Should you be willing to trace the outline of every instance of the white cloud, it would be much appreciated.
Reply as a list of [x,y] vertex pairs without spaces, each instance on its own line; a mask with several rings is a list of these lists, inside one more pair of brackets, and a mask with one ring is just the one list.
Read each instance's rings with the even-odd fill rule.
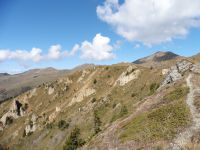
[[57,44],[58,45],[52,45],[49,50],[47,57],[47,59],[53,60],[57,60],[61,58],[65,57],[69,54],[68,53],[67,51],[62,51],[62,49],[61,45]]
[[69,51],[69,56],[74,56],[80,48],[81,47],[77,44],[76,43],[70,52]]
[[102,36],[101,34],[97,34],[94,38],[92,42],[90,42],[86,41],[82,42],[80,49],[81,49],[82,55],[81,57],[85,59],[97,60],[98,61],[113,59],[115,56],[112,51],[113,49],[113,48],[110,44],[110,38]]
[[32,50],[31,51],[19,50],[14,51],[8,50],[0,50],[0,61],[3,61],[13,59],[18,60],[22,60],[26,61],[27,60],[31,60],[35,62],[37,62],[41,60],[43,58],[41,54],[42,52],[42,50],[38,48],[32,48]]
[[119,0],[106,0],[102,6],[97,6],[97,14],[101,20],[102,20],[113,26],[117,33],[125,38],[130,41],[138,41],[148,45],[171,41],[173,38],[177,38],[184,37],[188,34],[190,29],[194,27],[200,27],[200,0],[125,0],[123,4],[119,4]]

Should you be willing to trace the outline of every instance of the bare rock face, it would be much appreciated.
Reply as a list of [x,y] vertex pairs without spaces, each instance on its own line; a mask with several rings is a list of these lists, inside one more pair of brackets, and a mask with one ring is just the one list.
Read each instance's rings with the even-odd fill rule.
[[118,85],[123,86],[125,85],[131,81],[138,78],[141,73],[142,72],[138,69],[137,68],[136,66],[132,65],[128,67],[126,71],[122,73],[115,83],[115,85],[120,84]]
[[25,130],[25,134],[26,136],[36,131],[37,127],[37,119],[38,119],[37,115],[33,114],[30,121],[29,122],[27,126],[26,124]]
[[195,73],[200,73],[200,67],[186,60],[182,60],[184,61],[177,62],[175,66],[173,66],[170,68],[168,73],[165,79],[161,85],[161,87],[174,82],[178,80],[182,79],[182,76],[183,78],[185,72],[187,71],[191,71]]

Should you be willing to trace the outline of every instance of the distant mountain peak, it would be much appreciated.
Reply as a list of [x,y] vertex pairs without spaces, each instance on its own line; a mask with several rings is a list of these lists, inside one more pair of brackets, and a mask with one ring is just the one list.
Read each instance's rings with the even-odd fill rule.
[[169,51],[166,52],[160,51],[157,52],[151,55],[137,60],[132,63],[139,64],[141,64],[151,62],[160,62],[174,59],[180,56],[174,53]]

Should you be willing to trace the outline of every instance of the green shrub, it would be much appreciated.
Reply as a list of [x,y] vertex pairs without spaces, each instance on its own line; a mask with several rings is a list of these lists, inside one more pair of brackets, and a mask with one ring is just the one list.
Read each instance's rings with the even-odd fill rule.
[[94,130],[95,134],[98,134],[101,130],[101,125],[102,123],[96,111],[94,113]]
[[149,90],[150,88],[150,95],[151,95],[159,88],[159,84],[155,83],[153,83],[151,84]]
[[96,102],[96,98],[93,98],[91,102],[94,103]]
[[131,97],[135,97],[137,94],[136,93],[132,93],[131,96]]
[[47,123],[46,128],[48,129],[52,129],[53,127],[53,123]]
[[7,118],[6,116],[6,120],[5,124],[7,125],[11,125],[13,122],[13,118],[8,116]]
[[62,130],[63,130],[69,127],[69,123],[68,123],[64,120],[60,120],[58,123],[58,128]]
[[95,85],[97,82],[97,80],[95,78],[93,82]]
[[66,140],[64,147],[63,145],[63,150],[75,150],[81,147],[85,144],[85,141],[84,140],[80,138],[80,129],[76,127],[75,127],[70,134],[70,135]]

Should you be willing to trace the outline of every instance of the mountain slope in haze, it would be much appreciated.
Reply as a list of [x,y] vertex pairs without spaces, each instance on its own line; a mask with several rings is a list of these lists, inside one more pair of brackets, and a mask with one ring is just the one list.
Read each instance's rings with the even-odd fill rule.
[[45,69],[35,69],[18,74],[13,75],[3,74],[0,77],[0,101],[7,99],[11,97],[14,97],[35,87],[42,84],[43,83],[51,81],[63,76],[64,75],[69,71],[65,70],[67,71],[62,70],[64,71],[57,70],[53,68],[47,68]]
[[200,80],[200,66],[187,58],[175,61],[168,60],[168,72],[163,75],[163,70],[167,67],[155,67],[151,68],[131,63],[122,63],[109,66],[89,66],[84,69],[79,69],[63,76],[54,81],[43,84],[8,101],[3,102],[0,106],[0,146],[4,147],[11,150],[33,150],[46,149],[51,150],[70,149],[70,148],[86,150],[105,150],[116,149],[120,150],[157,149],[175,149],[179,146],[183,149],[195,149],[191,146],[195,145],[199,150],[199,138],[200,122],[198,118],[200,114],[200,101],[199,97],[200,93],[200,85],[198,81]]
[[6,73],[0,73],[0,77],[4,76],[8,76],[10,74]]
[[156,67],[160,67],[164,65],[169,64],[169,62],[173,62],[174,64],[174,61],[178,61],[176,60],[184,58],[174,53],[169,51],[168,52],[164,52],[158,51],[160,52],[157,52],[151,55],[137,60],[132,63],[137,64],[139,64],[146,67],[150,67],[152,66]]

